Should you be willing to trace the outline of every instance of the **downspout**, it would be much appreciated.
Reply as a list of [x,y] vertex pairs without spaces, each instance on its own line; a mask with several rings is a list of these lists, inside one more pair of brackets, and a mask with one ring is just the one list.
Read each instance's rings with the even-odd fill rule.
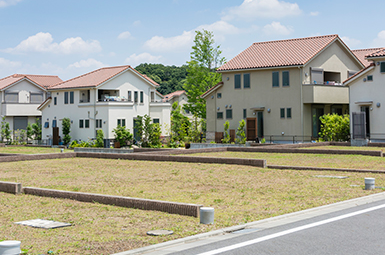
[[300,74],[300,88],[301,86],[300,93],[300,105],[301,123],[301,128],[302,140],[302,144],[304,141],[304,121],[303,98],[303,70],[302,66],[299,66]]

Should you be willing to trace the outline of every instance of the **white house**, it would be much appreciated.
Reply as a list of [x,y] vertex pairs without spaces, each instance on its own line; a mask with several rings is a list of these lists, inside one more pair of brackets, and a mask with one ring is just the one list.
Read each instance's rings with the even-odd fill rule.
[[147,114],[151,117],[154,123],[159,123],[162,128],[162,135],[166,135],[166,131],[170,124],[170,103],[162,102],[163,97],[160,93],[156,91],[158,84],[146,76],[141,74],[132,67],[128,66],[105,67],[63,82],[56,85],[47,90],[51,93],[51,97],[41,104],[38,108],[42,113],[42,139],[51,139],[53,135],[53,127],[59,127],[59,136],[62,136],[62,119],[68,117],[71,121],[71,130],[70,135],[73,140],[88,140],[96,137],[97,130],[102,129],[106,138],[114,138],[113,130],[120,124],[129,128],[130,132],[135,134],[134,125],[135,120],[138,115],[143,116]]
[[384,96],[385,92],[385,48],[382,48],[366,55],[366,59],[370,64],[359,72],[345,81],[344,85],[349,87],[351,131],[352,144],[359,145],[366,145],[367,139],[374,140],[385,140],[385,100]]
[[41,117],[41,113],[37,108],[47,97],[47,89],[52,86],[62,81],[58,76],[14,74],[13,75],[0,79],[0,107],[1,117],[5,117],[5,121],[9,123],[11,130],[26,129],[28,122],[35,123],[36,117]]
[[[171,105],[175,102],[177,102],[180,107],[181,105],[182,109],[183,109],[183,106],[188,103],[188,100],[187,95],[185,90],[180,90],[164,95],[163,101],[165,102],[169,102]],[[189,111],[185,110],[182,110],[182,113],[186,116],[190,118],[194,117],[193,116]]]

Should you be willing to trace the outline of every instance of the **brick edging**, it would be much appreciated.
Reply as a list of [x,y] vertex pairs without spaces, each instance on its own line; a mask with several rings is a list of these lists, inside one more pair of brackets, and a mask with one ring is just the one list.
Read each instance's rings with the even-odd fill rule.
[[49,159],[68,158],[72,158],[76,157],[76,153],[72,152],[68,153],[57,153],[37,154],[17,154],[10,156],[1,156],[0,158],[0,162],[11,162],[20,161],[39,160]]
[[321,171],[340,171],[344,172],[371,173],[385,173],[385,170],[381,170],[361,169],[355,169],[335,168],[320,167],[302,166],[292,166],[274,165],[267,165],[267,168],[271,169],[288,170],[302,170]]
[[8,182],[0,181],[0,192],[4,192],[13,194],[17,195],[22,193],[22,187],[21,183]]

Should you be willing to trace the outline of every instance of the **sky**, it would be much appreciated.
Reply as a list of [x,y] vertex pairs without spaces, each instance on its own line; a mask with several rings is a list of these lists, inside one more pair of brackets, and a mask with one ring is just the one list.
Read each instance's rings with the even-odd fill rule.
[[0,78],[16,73],[33,74],[58,75],[63,81],[106,66],[130,65],[134,67],[141,63],[157,63],[180,66],[190,60],[195,31],[205,29],[213,32],[216,45],[220,45],[222,56],[229,60],[256,42],[324,35],[338,34],[350,49],[358,49],[376,47],[385,47],[385,27],[383,23],[385,4],[383,0],[352,1],[330,0],[315,1],[303,0],[144,0],[139,1],[127,0],[113,0],[109,1],[93,0],[0,0]]

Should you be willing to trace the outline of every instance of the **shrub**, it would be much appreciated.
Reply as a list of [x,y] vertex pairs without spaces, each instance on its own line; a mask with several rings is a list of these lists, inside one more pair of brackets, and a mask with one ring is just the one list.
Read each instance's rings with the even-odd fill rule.
[[97,130],[97,135],[96,140],[94,146],[97,147],[104,147],[104,134],[103,130],[99,129],[101,130]]
[[230,138],[229,127],[229,121],[226,121],[224,124],[224,138],[222,139],[222,143],[230,143],[231,137]]
[[246,139],[245,128],[246,124],[245,120],[242,119],[239,123],[239,126],[236,133],[237,137],[235,140],[235,142],[240,144],[244,144],[246,143]]
[[321,138],[327,141],[347,141],[349,140],[350,130],[350,124],[349,115],[347,114],[340,116],[342,115],[332,114],[327,114],[320,117],[321,125],[321,132],[319,132],[320,138]]
[[64,136],[63,138],[63,142],[66,146],[71,140],[71,136],[69,135],[70,131],[71,122],[69,118],[63,118],[62,123],[62,131]]
[[127,145],[128,143],[132,141],[133,137],[133,136],[126,127],[119,125],[113,130],[113,131],[115,139],[119,142],[122,147]]

